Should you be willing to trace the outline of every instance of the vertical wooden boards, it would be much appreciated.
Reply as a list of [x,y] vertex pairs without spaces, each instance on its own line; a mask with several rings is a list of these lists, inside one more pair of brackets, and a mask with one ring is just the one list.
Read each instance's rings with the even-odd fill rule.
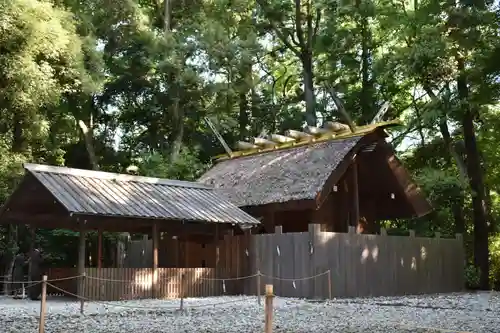
[[[273,284],[277,295],[287,297],[328,298],[328,279],[327,270],[331,271],[332,296],[337,297],[364,297],[461,291],[464,283],[464,250],[461,238],[449,239],[438,237],[433,238],[322,232],[317,225],[311,225],[309,232],[295,233],[281,233],[270,234],[238,236],[226,235],[220,243],[221,263],[221,277],[230,279],[256,274],[259,269],[264,276],[260,280],[261,292],[263,296],[265,283]],[[101,276],[91,268],[86,268],[87,275],[106,279],[129,280],[129,286],[117,288],[118,282],[100,281],[98,290],[95,280],[87,279],[86,293],[98,299],[129,299],[133,297],[151,297],[151,290],[147,287],[151,268],[132,268],[128,269],[102,268]],[[200,268],[184,266],[189,277],[188,295],[206,296],[222,294],[222,282],[213,280],[200,280],[200,276],[208,278],[214,276],[210,268]],[[163,268],[158,268],[160,297],[175,297],[181,271],[167,271]],[[256,295],[258,278],[253,277],[245,280],[226,281],[226,294],[245,294]]]

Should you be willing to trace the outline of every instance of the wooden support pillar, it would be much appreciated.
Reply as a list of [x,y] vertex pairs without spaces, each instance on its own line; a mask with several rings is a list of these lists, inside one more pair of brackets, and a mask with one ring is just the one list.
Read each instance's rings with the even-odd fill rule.
[[[29,254],[30,258],[33,253],[35,248],[36,232],[36,228],[32,226],[31,225],[29,229],[30,233],[30,243]],[[32,263],[30,259],[28,266],[28,283],[29,285],[31,283],[31,279]]]
[[[245,229],[244,232],[244,240],[245,248],[243,249],[244,253],[243,260],[243,270],[240,274],[244,276],[249,276],[255,274],[255,272],[252,272],[252,265],[251,261],[252,255],[255,256],[255,254],[252,248],[251,237],[251,229]],[[247,295],[252,295],[249,288],[249,284],[251,280],[245,281],[242,283],[243,289],[243,293]]]
[[[86,230],[83,229],[82,225],[80,230],[79,237],[78,261],[78,274],[79,276],[83,276],[85,272],[86,254]],[[80,281],[78,289],[78,295],[84,297],[84,278],[80,278]]]
[[359,201],[358,167],[356,157],[354,157],[351,166],[351,199],[352,205],[351,214],[351,221],[350,226],[357,226],[360,220]]
[[98,252],[97,265],[98,269],[101,269],[102,267],[102,256],[103,258],[102,251],[102,231],[100,228],[98,231]]
[[180,263],[181,245],[179,240],[177,236],[173,241],[175,245],[175,266],[176,268],[180,268]]
[[152,232],[153,254],[153,267],[152,288],[152,294],[153,298],[155,298],[159,296],[158,291],[158,250],[159,238],[158,227],[156,223],[153,226]]
[[217,224],[215,227],[215,271],[216,277],[217,279],[220,275],[220,270],[219,272],[220,267],[219,263],[220,259],[219,237],[219,229]]

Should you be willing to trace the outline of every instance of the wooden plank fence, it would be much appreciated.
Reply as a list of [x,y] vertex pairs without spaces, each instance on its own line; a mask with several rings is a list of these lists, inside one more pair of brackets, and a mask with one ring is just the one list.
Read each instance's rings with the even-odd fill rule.
[[153,270],[146,268],[86,268],[86,275],[84,289],[84,297],[93,300],[101,300],[112,301],[151,298],[179,298],[181,289],[181,280],[182,274],[185,274],[185,281],[184,292],[186,297],[218,296],[222,291],[216,280],[210,280],[214,277],[215,269],[211,268],[158,268],[158,291],[156,295],[153,295]]
[[[318,225],[310,225],[309,232],[297,233],[281,233],[281,227],[277,227],[274,234],[252,235],[249,247],[244,236],[226,238],[220,247],[230,248],[222,253],[230,253],[229,257],[223,258],[227,278],[241,276],[242,269],[247,266],[246,274],[261,272],[260,291],[263,295],[265,284],[269,283],[274,285],[275,294],[283,297],[327,298],[331,287],[332,297],[360,297],[452,292],[461,291],[464,287],[464,250],[461,235],[454,239],[415,237],[413,232],[410,236],[364,235],[352,233],[321,232]],[[252,279],[243,280],[230,290],[232,294],[255,294],[257,283]],[[235,256],[239,258],[237,262],[231,258]],[[245,251],[250,255],[242,255]]]
[[[415,237],[413,231],[409,236],[361,235],[353,232],[347,233],[320,232],[320,225],[309,225],[309,232],[295,233],[281,233],[281,227],[277,227],[274,234],[234,236],[227,235],[218,243],[220,256],[218,268],[158,268],[158,293],[154,296],[152,290],[153,272],[152,268],[87,268],[84,290],[84,297],[94,300],[122,300],[146,298],[179,298],[182,273],[186,274],[185,297],[199,297],[242,294],[255,295],[260,284],[260,293],[264,294],[265,284],[273,284],[276,295],[286,297],[315,298],[327,298],[331,291],[332,297],[360,297],[452,292],[461,291],[464,287],[464,249],[461,234],[453,239]],[[74,268],[49,271],[49,279],[76,275]],[[76,293],[76,280],[65,280],[53,284],[70,292]],[[139,261],[149,250],[143,248],[151,242],[142,242]],[[205,255],[215,254],[214,247],[207,247]],[[159,255],[168,255],[169,251]]]

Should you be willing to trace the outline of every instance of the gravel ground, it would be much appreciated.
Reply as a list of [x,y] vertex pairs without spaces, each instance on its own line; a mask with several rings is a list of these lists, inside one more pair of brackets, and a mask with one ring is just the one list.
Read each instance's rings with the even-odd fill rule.
[[[340,299],[323,302],[283,298],[275,298],[274,332],[315,333],[345,332],[354,333],[368,332],[373,333],[392,333],[454,332],[495,333],[500,332],[500,293],[482,293],[468,294],[462,293],[441,295],[360,299]],[[84,316],[79,315],[79,302],[52,298],[47,301],[46,333],[80,332],[93,333],[123,333],[140,331],[150,333],[182,332],[187,333],[201,332],[214,333],[255,333],[263,331],[264,308],[257,306],[256,297],[215,297],[199,299],[185,299],[185,312],[178,311],[179,300],[150,300],[97,303],[86,303]],[[27,300],[15,300],[0,297],[0,333],[27,333],[37,332],[40,303]]]

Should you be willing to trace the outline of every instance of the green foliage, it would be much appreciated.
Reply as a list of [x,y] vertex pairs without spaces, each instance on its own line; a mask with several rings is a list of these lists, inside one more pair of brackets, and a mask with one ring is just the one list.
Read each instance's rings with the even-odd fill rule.
[[491,235],[489,240],[490,254],[490,280],[492,287],[498,290],[500,287],[500,235],[496,234],[492,236]]
[[179,157],[173,164],[168,159],[168,158],[157,153],[137,158],[136,160],[139,167],[139,174],[146,176],[171,179],[194,181],[206,170],[206,166],[201,163],[193,153],[186,148],[183,148]]
[[26,157],[21,154],[11,152],[9,146],[4,141],[0,140],[0,202],[4,203],[18,183],[24,171],[21,164],[27,161]]
[[[325,86],[332,86],[356,124],[369,123],[382,104],[388,100],[392,106],[385,118],[402,118],[408,125],[394,141],[403,151],[404,161],[433,205],[435,211],[427,217],[405,221],[386,221],[393,233],[406,234],[411,227],[420,235],[453,235],[457,227],[457,204],[464,221],[464,239],[471,259],[474,230],[470,182],[460,180],[460,168],[444,136],[443,123],[453,144],[461,143],[464,111],[470,108],[477,110],[475,128],[488,196],[486,204],[490,218],[492,278],[498,279],[497,219],[500,213],[500,156],[498,151],[500,116],[497,105],[500,88],[498,57],[500,48],[498,7],[489,6],[467,8],[458,3],[427,0],[418,2],[364,1],[354,3],[325,1],[231,1],[178,3],[173,0],[169,27],[165,31],[164,1],[132,0],[113,4],[100,0],[5,0],[0,5],[0,199],[3,203],[21,179],[23,162],[36,162],[84,168],[92,167],[91,154],[78,123],[83,122],[89,129],[90,141],[100,169],[122,173],[131,165],[136,165],[139,175],[194,180],[211,164],[211,156],[225,152],[202,119],[210,118],[229,145],[258,135],[264,130],[271,133],[300,128],[313,112],[318,124],[333,119],[344,121]],[[74,233],[55,230],[41,232],[37,241],[46,248],[54,263],[71,264],[76,245]],[[15,232],[4,227],[0,232],[0,248],[8,250],[7,234]],[[468,96],[459,96],[457,80],[467,78]],[[19,246],[25,246],[26,232],[22,227],[17,230]],[[467,157],[462,145],[455,153],[461,159]],[[112,243],[119,236],[105,235],[107,242]],[[305,85],[307,76],[312,78],[312,87]],[[312,101],[305,98],[312,91],[315,97]],[[458,67],[458,60],[464,61],[464,69]],[[94,243],[96,234],[88,236]]]
[[466,285],[468,289],[477,289],[479,286],[479,275],[480,277],[479,269],[475,266],[471,264],[468,264],[465,269],[465,277]]

